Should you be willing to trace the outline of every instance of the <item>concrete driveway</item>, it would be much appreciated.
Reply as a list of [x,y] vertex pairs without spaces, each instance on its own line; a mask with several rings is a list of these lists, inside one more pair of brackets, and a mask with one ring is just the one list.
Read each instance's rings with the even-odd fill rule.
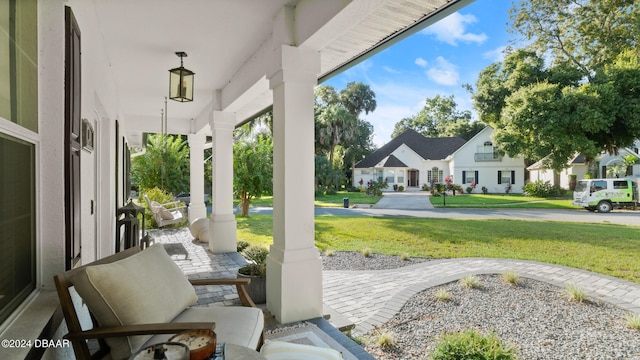
[[409,210],[421,210],[434,209],[428,197],[429,192],[418,191],[413,192],[384,192],[382,198],[371,208],[378,209],[386,209]]

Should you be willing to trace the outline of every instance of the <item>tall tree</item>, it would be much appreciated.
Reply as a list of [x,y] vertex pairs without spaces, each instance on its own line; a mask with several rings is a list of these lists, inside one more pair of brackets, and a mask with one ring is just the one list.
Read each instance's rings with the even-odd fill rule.
[[357,118],[352,115],[345,107],[339,104],[334,104],[323,108],[318,117],[319,128],[317,141],[327,148],[329,156],[329,163],[333,164],[334,151],[337,145],[347,144],[355,138],[357,127]]
[[[637,26],[639,5],[633,1],[614,0],[604,1],[529,0],[520,2],[511,12],[513,30],[521,32],[531,43],[530,48],[513,51],[500,63],[492,64],[480,73],[473,99],[481,120],[490,123],[495,129],[495,140],[510,156],[523,155],[534,160],[545,158],[548,167],[558,170],[563,169],[568,161],[577,151],[586,154],[588,161],[604,150],[614,153],[621,147],[627,146],[640,136],[640,68],[638,64],[637,31],[631,31]],[[543,58],[549,59],[547,66]]]
[[354,117],[358,118],[362,112],[368,114],[376,109],[377,105],[375,98],[375,94],[368,86],[361,82],[351,82],[347,84],[346,88],[340,91],[339,96],[339,101]]
[[453,94],[446,98],[436,94],[435,98],[426,98],[424,107],[419,113],[411,117],[400,120],[394,127],[394,131],[391,137],[396,137],[408,129],[412,129],[420,133],[426,137],[437,137],[460,136],[468,140],[484,128],[484,124],[475,122],[471,122],[471,112],[466,110],[462,111],[458,110]]
[[148,137],[145,154],[134,158],[132,162],[131,174],[133,178],[142,190],[149,189],[156,187],[175,195],[179,193],[189,191],[189,148],[186,141],[178,136],[158,134],[153,134]]
[[248,216],[249,207],[253,198],[271,194],[273,187],[272,183],[273,173],[273,146],[271,138],[263,136],[258,136],[254,138],[244,138],[237,141],[234,145],[234,154],[233,175],[234,191],[240,196],[242,216],[244,217]]
[[638,23],[640,23],[640,3],[635,0],[518,0],[510,10],[511,32],[522,35],[527,41],[531,43],[530,47],[540,55],[548,54],[553,61],[552,65],[566,63],[580,71],[582,75],[591,80],[598,70],[611,63],[625,50],[638,46]]
[[367,114],[375,110],[376,106],[375,93],[366,85],[361,82],[349,82],[344,90],[338,92],[331,86],[318,86],[315,91],[316,145],[316,154],[328,154],[330,164],[334,164],[334,159],[336,147],[340,146],[345,149],[343,153],[344,157],[341,162],[345,167],[373,150],[372,138],[373,134],[373,128],[369,122],[359,118],[362,113]]

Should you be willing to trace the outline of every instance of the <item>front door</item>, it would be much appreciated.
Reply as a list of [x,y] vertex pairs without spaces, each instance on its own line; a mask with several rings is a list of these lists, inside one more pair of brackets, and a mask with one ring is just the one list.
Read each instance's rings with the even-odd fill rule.
[[65,7],[65,141],[65,240],[65,266],[66,270],[73,268],[80,259],[80,253],[81,235],[80,231],[81,213],[81,203],[80,198],[81,192],[80,169],[81,136],[80,87],[80,30],[70,7]]
[[409,182],[408,185],[410,187],[417,187],[419,182],[418,175],[418,171],[416,170],[409,170],[408,173]]

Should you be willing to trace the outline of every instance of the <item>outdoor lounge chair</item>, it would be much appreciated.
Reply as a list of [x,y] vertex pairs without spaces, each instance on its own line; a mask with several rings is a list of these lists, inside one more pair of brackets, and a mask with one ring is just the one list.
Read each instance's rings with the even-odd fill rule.
[[186,207],[184,206],[178,206],[181,201],[175,201],[163,204],[158,203],[149,199],[148,195],[145,194],[144,197],[149,209],[151,211],[156,224],[159,228],[168,225],[177,223],[182,221],[185,219],[185,215],[184,211]]
[[[175,333],[186,330],[215,329],[218,342],[231,343],[257,350],[263,343],[264,317],[261,309],[257,308],[244,289],[248,279],[206,279],[188,280],[166,252],[162,244],[156,244],[144,250],[134,247],[84,266],[54,276],[55,282],[63,313],[69,332],[64,338],[70,340],[77,359],[127,359],[137,351],[149,345],[167,341]],[[193,285],[231,285],[236,286],[242,306],[214,307],[191,307],[198,300]],[[80,323],[83,301],[90,312],[93,329],[83,330]],[[99,350],[91,355],[87,341],[91,339],[98,339]]]

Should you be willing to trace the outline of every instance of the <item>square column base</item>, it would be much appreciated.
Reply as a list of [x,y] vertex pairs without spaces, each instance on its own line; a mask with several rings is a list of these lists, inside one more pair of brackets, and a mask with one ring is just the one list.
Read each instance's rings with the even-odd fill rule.
[[235,217],[232,213],[231,215],[222,215],[212,216],[210,220],[209,234],[210,234],[209,248],[212,253],[218,253],[237,252],[237,239],[236,235],[237,227]]
[[323,315],[322,272],[322,263],[317,249],[314,247],[310,249],[289,251],[284,253],[286,261],[280,261],[270,253],[267,259],[267,308],[279,323],[283,324],[320,317]]

